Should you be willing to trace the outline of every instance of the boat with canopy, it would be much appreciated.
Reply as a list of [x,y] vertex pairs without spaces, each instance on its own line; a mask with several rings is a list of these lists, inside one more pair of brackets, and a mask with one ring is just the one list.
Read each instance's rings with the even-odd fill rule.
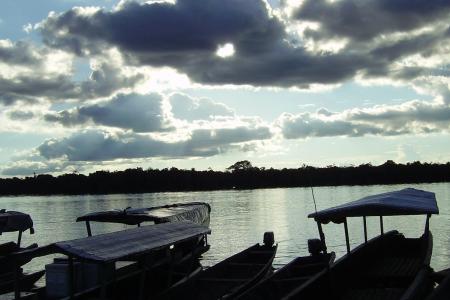
[[[57,298],[84,299],[146,299],[162,289],[173,284],[173,272],[176,266],[184,262],[194,262],[198,256],[196,252],[199,237],[209,234],[211,230],[207,227],[190,222],[182,222],[167,223],[145,226],[73,240],[57,242],[46,246],[22,252],[12,256],[12,261],[18,266],[21,261],[52,254],[62,254],[68,257],[64,262],[54,263],[52,267],[58,269],[54,275],[46,274],[55,277],[54,283],[47,277],[47,286],[33,290],[26,297],[37,299],[53,299]],[[135,262],[126,271],[115,268],[115,264],[122,261]],[[19,300],[23,295],[20,288],[16,285],[15,298]]]
[[[283,299],[344,299],[348,300],[357,299],[423,299],[433,286],[430,279],[431,269],[429,265],[432,252],[432,235],[429,229],[429,223],[431,216],[439,211],[434,193],[410,188],[366,197],[359,200],[313,213],[308,216],[317,222],[321,242],[326,247],[325,236],[321,225],[332,222],[344,225],[347,253],[313,280],[301,285]],[[383,216],[404,216],[406,215],[422,215],[426,216],[424,233],[418,238],[408,238],[395,230],[384,233]],[[347,219],[353,217],[363,217],[364,243],[351,250],[350,246]],[[366,217],[378,217],[380,221],[380,235],[368,240]]]
[[123,210],[111,210],[91,213],[78,217],[76,221],[79,222],[86,222],[86,227],[88,236],[92,235],[91,225],[90,222],[97,222],[116,223],[139,226],[145,222],[150,222],[157,224],[169,222],[190,221],[209,228],[211,208],[209,204],[202,202],[189,202],[187,203],[181,203],[145,208],[133,208],[129,207]]
[[[36,248],[37,244],[32,244],[26,247],[21,246],[22,236],[25,231],[29,230],[30,234],[34,234],[33,221],[30,215],[16,211],[8,211],[3,208],[0,212],[0,234],[18,232],[17,242],[12,241],[0,244],[0,294],[4,294],[13,291],[14,287],[15,276],[19,279],[17,283],[20,286],[25,289],[33,287],[31,286],[44,275],[44,271],[28,273],[23,272],[22,268],[16,269],[12,263],[10,258],[12,254],[31,249]],[[19,267],[27,263],[29,261],[22,261]],[[17,274],[13,273],[17,270]]]

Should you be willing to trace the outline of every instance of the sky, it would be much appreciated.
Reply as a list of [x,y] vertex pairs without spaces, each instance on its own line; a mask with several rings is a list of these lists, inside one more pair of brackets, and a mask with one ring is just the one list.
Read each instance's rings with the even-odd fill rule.
[[404,163],[417,161],[439,163],[450,162],[450,2],[442,0],[427,1],[415,0],[188,0],[164,1],[113,0],[1,0],[0,8],[0,177],[79,172],[86,174],[99,170],[122,170],[128,168],[170,168],[223,170],[237,161],[248,160],[257,167],[296,168],[305,164],[320,167],[332,165],[344,166],[368,163],[377,165],[389,160]]

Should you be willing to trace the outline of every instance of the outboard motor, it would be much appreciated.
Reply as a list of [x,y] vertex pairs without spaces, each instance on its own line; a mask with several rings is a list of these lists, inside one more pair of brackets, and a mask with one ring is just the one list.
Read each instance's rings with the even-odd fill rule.
[[272,247],[274,244],[274,232],[265,232],[263,238],[263,242],[266,247]]
[[320,239],[308,239],[308,249],[309,253],[313,256],[318,255],[322,252],[325,252],[326,249],[325,249],[324,245]]

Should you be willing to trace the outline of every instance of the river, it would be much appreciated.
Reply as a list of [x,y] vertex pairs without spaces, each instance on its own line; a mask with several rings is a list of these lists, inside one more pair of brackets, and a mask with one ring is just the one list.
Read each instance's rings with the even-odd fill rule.
[[[202,201],[211,204],[211,227],[212,233],[208,238],[211,248],[204,256],[203,265],[211,265],[253,244],[262,241],[264,231],[273,231],[279,246],[274,264],[276,268],[298,256],[307,254],[306,242],[308,238],[314,238],[318,236],[316,224],[313,220],[307,218],[308,213],[315,211],[310,188],[280,188],[275,189],[235,190],[196,192],[70,196],[21,196],[0,198],[0,208],[25,212],[32,216],[36,233],[32,236],[28,232],[23,235],[23,244],[27,245],[34,242],[43,245],[57,241],[78,238],[86,236],[84,223],[75,223],[76,217],[89,212],[130,207],[147,207],[181,202]],[[450,183],[430,184],[361,186],[318,187],[313,188],[318,210],[355,200],[368,195],[411,187],[435,192],[441,214],[431,217],[431,228],[434,238],[434,246],[431,264],[435,270],[450,267]],[[422,234],[425,222],[425,216],[404,216],[400,217],[385,217],[384,222],[384,230],[396,229],[408,236],[418,236]],[[343,225],[329,224],[324,226],[329,251],[335,251],[338,257],[346,253]],[[362,218],[350,218],[349,223],[349,231],[352,248],[363,241]],[[124,225],[98,223],[91,226],[94,234],[124,229]],[[369,237],[378,235],[380,230],[378,217],[369,217],[367,222]],[[41,269],[50,258],[31,261],[27,269]],[[0,243],[17,239],[15,234],[7,233],[0,236]]]

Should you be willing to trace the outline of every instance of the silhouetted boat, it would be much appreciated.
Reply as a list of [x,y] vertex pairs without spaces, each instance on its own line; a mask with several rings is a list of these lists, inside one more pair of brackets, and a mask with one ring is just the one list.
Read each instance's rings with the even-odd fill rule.
[[277,245],[274,246],[273,233],[265,233],[264,245],[256,244],[220,262],[219,263],[183,280],[158,297],[158,299],[194,299],[198,300],[215,299],[232,299],[251,287],[265,276],[272,270],[272,263],[276,253]]
[[328,269],[335,258],[335,252],[323,253],[320,243],[322,241],[313,239],[314,240],[308,240],[308,247],[311,254],[310,256],[298,257],[273,273],[273,274],[262,280],[254,286],[238,296],[237,298],[242,300],[247,299],[251,300],[274,299],[281,299],[295,289],[305,283],[311,280],[317,276],[322,272]]
[[[73,240],[59,242],[13,255],[13,261],[27,260],[38,257],[57,253],[66,255],[67,259],[56,261],[52,264],[46,266],[47,272],[47,285],[39,289],[33,289],[26,297],[37,299],[59,299],[63,298],[78,299],[146,299],[172,285],[178,275],[173,272],[177,266],[185,265],[190,275],[197,259],[197,243],[200,237],[210,233],[210,228],[190,222],[179,221],[135,228]],[[124,268],[115,268],[118,262],[135,262]],[[15,290],[16,299],[22,296],[19,289]]]
[[191,202],[187,203],[181,203],[145,208],[127,208],[123,210],[111,210],[91,213],[78,217],[76,221],[78,222],[85,221],[88,235],[91,236],[92,234],[90,222],[95,222],[118,223],[129,225],[135,225],[139,226],[144,222],[152,222],[156,224],[169,222],[188,221],[209,227],[210,219],[210,213],[211,209],[209,204],[202,202]]
[[45,272],[43,271],[28,273],[24,273],[21,266],[30,261],[25,260],[18,264],[13,262],[11,258],[12,254],[16,254],[26,250],[32,249],[37,247],[37,244],[33,244],[26,247],[21,246],[22,233],[29,230],[32,235],[34,232],[32,218],[27,214],[15,211],[7,211],[3,209],[0,212],[0,235],[6,232],[18,232],[17,242],[9,242],[0,244],[0,294],[5,294],[14,290],[14,283],[16,282],[18,288],[22,290],[28,290],[32,288],[35,282],[43,276]]
[[[348,253],[331,266],[329,270],[323,272],[313,280],[301,285],[283,299],[344,299],[348,300],[357,299],[424,299],[431,288],[429,277],[431,270],[429,266],[432,250],[432,235],[429,229],[429,220],[432,214],[439,213],[434,193],[409,188],[398,191],[371,196],[353,202],[310,214],[309,218],[314,218],[317,223],[321,240],[325,245],[325,237],[322,230],[322,225],[331,222],[344,224],[347,249]],[[383,216],[397,216],[400,215],[426,215],[425,231],[420,238],[407,238],[396,230],[385,233],[383,229]],[[350,247],[347,224],[347,217],[363,217],[363,222],[365,242],[351,251]],[[366,219],[367,216],[379,216],[381,235],[367,241]]]
[[446,300],[450,299],[450,269],[446,269],[433,273],[432,280],[438,284],[426,299],[427,300]]

